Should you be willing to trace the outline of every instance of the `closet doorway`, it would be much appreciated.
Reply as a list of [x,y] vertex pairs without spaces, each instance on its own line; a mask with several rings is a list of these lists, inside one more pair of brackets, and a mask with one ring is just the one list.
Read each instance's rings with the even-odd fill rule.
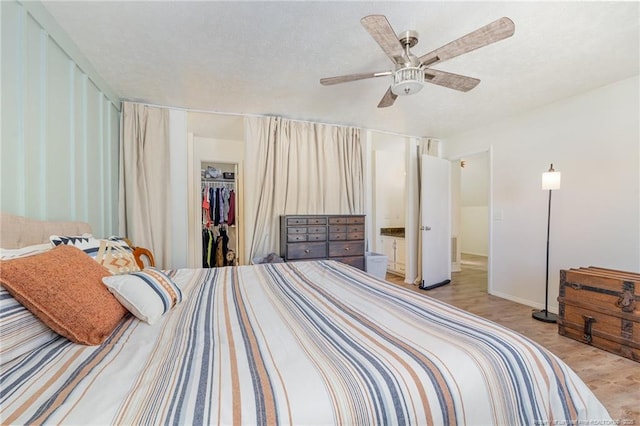
[[211,162],[201,162],[200,173],[200,180],[202,216],[201,226],[202,238],[202,267],[207,268],[227,266],[234,266],[238,263],[239,243],[237,212],[238,205],[236,176],[238,172],[238,164]]
[[[187,172],[188,210],[188,250],[187,257],[189,268],[202,268],[204,252],[203,247],[203,230],[207,224],[203,206],[204,202],[202,197],[205,184],[232,186],[235,192],[235,198],[233,226],[228,226],[235,235],[228,243],[233,250],[238,264],[243,264],[245,257],[244,249],[243,212],[243,165],[244,151],[242,141],[225,140],[203,137],[188,133],[188,168]],[[209,178],[213,182],[207,182],[203,179],[207,174],[202,172],[210,166],[217,169],[221,172],[233,173],[233,179],[224,179],[224,173],[221,177]],[[214,219],[211,223],[216,226]],[[221,182],[214,182],[217,178]],[[214,172],[215,177],[219,175]]]

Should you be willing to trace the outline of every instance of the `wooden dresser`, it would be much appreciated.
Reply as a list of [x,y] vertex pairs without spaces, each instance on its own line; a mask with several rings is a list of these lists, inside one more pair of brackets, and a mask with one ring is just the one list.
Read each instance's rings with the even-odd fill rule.
[[286,215],[280,217],[280,255],[287,261],[330,259],[346,263],[363,270],[365,266],[364,252],[365,248],[365,215]]

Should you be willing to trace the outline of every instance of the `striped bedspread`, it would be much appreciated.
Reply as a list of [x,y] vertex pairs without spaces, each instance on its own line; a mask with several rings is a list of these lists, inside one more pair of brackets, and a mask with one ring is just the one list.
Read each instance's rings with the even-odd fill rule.
[[5,424],[114,424],[335,425],[456,425],[576,424],[580,421],[607,420],[609,415],[583,382],[558,358],[521,335],[420,294],[384,282],[333,260],[206,269],[183,269],[170,272],[184,293],[184,301],[152,327],[128,316],[105,344],[96,347],[80,346],[60,337],[24,356],[1,366],[0,423]]

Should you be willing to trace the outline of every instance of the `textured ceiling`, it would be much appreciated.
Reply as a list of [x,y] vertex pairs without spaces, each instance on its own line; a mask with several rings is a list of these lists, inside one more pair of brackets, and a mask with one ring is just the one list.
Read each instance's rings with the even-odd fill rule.
[[[363,2],[352,1],[294,2],[157,1],[143,2],[52,1],[43,3],[105,81],[122,99],[203,111],[282,116],[297,119],[349,125],[410,135],[445,137],[539,107],[640,73],[639,2]],[[392,108],[378,109],[377,104],[389,86],[388,76],[325,87],[319,84],[319,78],[354,73],[391,70],[391,62],[358,21],[367,14],[385,14],[397,33],[410,29],[418,30],[420,41],[412,50],[418,57],[505,15],[514,20],[515,36],[440,64],[435,68],[481,79],[480,85],[466,94],[430,84],[417,94],[398,98]]]

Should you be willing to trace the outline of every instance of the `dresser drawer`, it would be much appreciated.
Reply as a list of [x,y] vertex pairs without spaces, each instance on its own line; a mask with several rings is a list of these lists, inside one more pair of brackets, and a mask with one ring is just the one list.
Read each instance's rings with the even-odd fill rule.
[[311,218],[307,218],[307,224],[312,225],[326,225],[327,223],[327,218],[325,217],[309,217]]
[[326,226],[308,226],[307,228],[307,232],[316,234],[317,233],[326,233]]
[[347,239],[347,233],[345,232],[331,232],[329,235],[329,240],[332,241],[346,241]]
[[329,225],[354,224],[360,224],[364,225],[365,221],[365,216],[337,216],[335,217],[329,217]]
[[333,232],[329,234],[329,241],[335,241],[358,240],[364,240],[364,232],[360,231],[361,232]]
[[332,225],[347,224],[348,222],[348,217],[329,217],[329,224]]
[[307,222],[307,218],[295,217],[290,217],[286,218],[286,225],[289,226],[301,225],[305,225],[309,222]]
[[360,256],[364,255],[364,241],[346,241],[344,242],[331,242],[329,245],[329,257],[356,256]]
[[292,233],[294,234],[288,234],[287,237],[287,242],[303,242],[308,241],[308,234],[298,234]]
[[310,259],[323,258],[327,258],[327,244],[324,242],[309,242],[307,243],[299,243],[287,244],[287,252],[286,259],[291,260]]
[[307,227],[291,227],[287,228],[287,234],[305,234],[308,232]]
[[311,233],[307,234],[307,241],[326,241],[326,232],[322,232],[324,233]]
[[332,233],[346,233],[348,229],[347,223],[342,225],[330,225],[329,228],[329,232]]

